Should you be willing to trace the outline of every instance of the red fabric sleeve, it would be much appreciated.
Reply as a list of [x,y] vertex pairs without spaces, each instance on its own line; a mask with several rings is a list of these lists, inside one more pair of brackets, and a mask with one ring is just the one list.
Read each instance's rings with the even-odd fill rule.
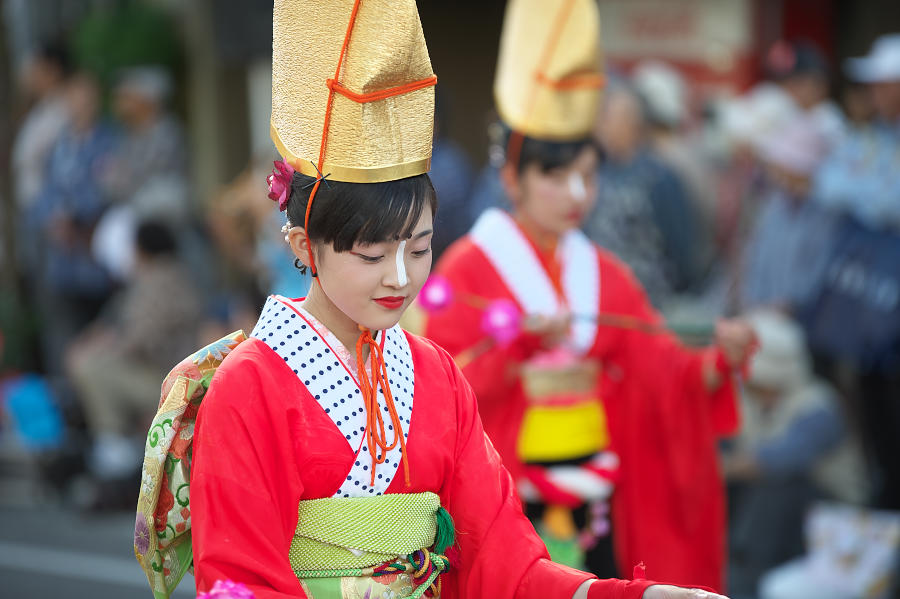
[[[620,352],[619,358],[628,363],[630,374],[637,375],[634,380],[654,386],[662,381],[669,386],[672,381],[659,378],[659,367],[662,363],[671,367],[671,371],[681,374],[682,397],[690,395],[690,399],[707,400],[707,408],[717,434],[723,436],[733,434],[737,431],[739,420],[734,383],[730,379],[713,392],[706,390],[703,378],[703,364],[705,351],[686,347],[672,334],[647,334],[636,331],[619,331],[616,337]],[[652,306],[646,294],[633,274],[615,258],[601,251],[601,264],[604,292],[601,298],[601,312],[630,315],[650,323],[664,325],[665,321]]]
[[199,411],[195,436],[191,483],[192,531],[196,585],[198,591],[208,591],[217,580],[226,579],[242,583],[253,591],[257,599],[279,599],[305,596],[289,564],[288,551],[297,523],[297,502],[303,492],[288,427],[282,408],[267,399],[281,397],[270,374],[264,375],[254,362],[265,362],[263,351],[252,338],[241,345],[225,360],[216,373]]
[[646,580],[635,580],[629,581],[613,579],[606,579],[594,582],[588,590],[588,599],[641,599],[646,589],[651,586],[658,583]]
[[[643,560],[654,578],[672,583],[722,588],[725,553],[725,515],[723,486],[717,463],[716,444],[719,437],[736,429],[738,420],[735,392],[730,380],[714,393],[707,392],[702,377],[703,352],[685,347],[671,334],[652,334],[620,329],[609,331],[604,344],[595,348],[605,363],[603,388],[613,441],[622,461],[620,483],[614,496],[614,526],[620,567],[626,570]],[[601,253],[603,284],[601,311],[635,316],[649,322],[663,322],[630,272],[613,257]]]
[[441,490],[442,500],[454,519],[459,549],[459,563],[455,569],[456,575],[448,578],[447,597],[491,597],[497,599],[536,599],[550,596],[568,599],[584,581],[593,575],[550,563],[546,549],[522,511],[511,477],[484,432],[472,390],[448,355],[444,354],[445,365],[449,375],[450,390],[455,393],[457,408],[457,434],[454,473]]

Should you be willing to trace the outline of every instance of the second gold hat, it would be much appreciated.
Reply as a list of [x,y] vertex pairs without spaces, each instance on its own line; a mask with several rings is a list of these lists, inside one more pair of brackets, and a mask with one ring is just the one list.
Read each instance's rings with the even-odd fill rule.
[[600,20],[596,0],[509,0],[504,20],[494,90],[496,106],[502,120],[514,131],[538,139],[553,141],[568,141],[590,136],[595,121],[603,80],[600,47]]

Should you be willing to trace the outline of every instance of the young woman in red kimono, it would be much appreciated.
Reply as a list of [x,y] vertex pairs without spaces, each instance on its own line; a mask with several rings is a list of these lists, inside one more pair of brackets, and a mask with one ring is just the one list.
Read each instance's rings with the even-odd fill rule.
[[[270,195],[288,215],[285,233],[299,268],[311,270],[315,282],[305,300],[270,296],[250,337],[232,347],[211,378],[196,417],[188,494],[194,570],[199,592],[225,580],[246,585],[258,599],[302,598],[329,599],[445,597],[671,599],[695,597],[690,590],[638,581],[604,580],[552,563],[521,508],[511,478],[484,433],[473,392],[448,354],[430,341],[406,333],[396,325],[429,275],[436,196],[427,174],[431,145],[434,78],[413,0],[275,0],[274,11],[272,136],[284,159],[270,178]],[[143,528],[135,544],[140,553],[150,553]],[[186,501],[186,484],[177,489],[176,501]],[[179,425],[180,439],[191,431]],[[315,129],[324,123],[320,142]]]
[[[593,245],[577,228],[595,199],[598,153],[591,142],[603,82],[599,14],[595,0],[508,0],[493,88],[497,110],[508,131],[506,165],[499,171],[512,212],[493,209],[480,216],[469,235],[447,250],[437,270],[453,301],[441,311],[431,304],[424,333],[454,356],[475,391],[484,425],[555,558],[570,564],[583,563],[600,575],[628,572],[643,560],[650,574],[686,584],[722,587],[725,549],[723,491],[715,460],[715,440],[737,425],[730,368],[744,362],[753,334],[740,323],[720,323],[716,333],[717,347],[706,351],[688,351],[666,332],[633,276],[616,258]],[[611,495],[613,539],[606,515]],[[496,326],[521,316],[519,327]]]
[[[663,321],[651,307],[636,279],[617,258],[591,244],[577,228],[595,197],[598,153],[589,140],[560,143],[524,138],[518,163],[502,168],[501,177],[512,207],[511,213],[491,208],[477,221],[470,234],[448,249],[436,271],[448,281],[456,301],[429,315],[424,333],[464,364],[461,370],[475,391],[484,426],[507,467],[517,476],[524,499],[552,505],[591,502],[590,484],[609,495],[613,484],[613,527],[619,567],[630,568],[643,560],[651,574],[682,583],[722,587],[725,551],[723,486],[715,459],[716,438],[734,431],[737,423],[734,390],[728,374],[747,357],[753,334],[743,323],[720,322],[716,329],[716,347],[698,351],[687,349],[662,328]],[[519,337],[508,344],[486,344],[482,324],[485,304],[498,299],[513,301],[526,316]],[[615,459],[603,485],[598,481],[597,455],[618,455],[618,472]],[[541,379],[554,379],[556,393],[539,392]],[[572,478],[572,465],[588,466],[580,479]]]

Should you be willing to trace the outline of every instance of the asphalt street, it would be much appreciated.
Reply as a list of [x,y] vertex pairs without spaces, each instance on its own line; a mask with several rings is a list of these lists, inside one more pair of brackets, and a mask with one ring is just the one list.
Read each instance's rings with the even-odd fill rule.
[[[133,512],[106,513],[88,516],[59,505],[58,501],[48,497],[45,492],[30,476],[27,467],[13,468],[0,468],[0,598],[31,599],[58,599],[62,596],[73,599],[152,599],[150,588],[133,555],[132,537],[135,516]],[[188,575],[173,597],[195,597],[192,577]]]

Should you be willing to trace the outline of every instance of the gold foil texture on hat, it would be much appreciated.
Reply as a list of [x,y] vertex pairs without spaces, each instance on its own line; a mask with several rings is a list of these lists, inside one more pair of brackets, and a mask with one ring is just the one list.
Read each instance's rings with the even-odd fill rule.
[[[329,91],[326,81],[334,77],[354,0],[275,0],[273,14],[273,90],[271,137],[284,159],[303,174],[316,177]],[[433,86],[367,103],[358,103],[338,93],[334,94],[322,173],[332,180],[366,183],[394,180],[424,173],[429,171],[433,134],[434,91]],[[403,85],[430,77],[433,72],[414,0],[363,0],[360,4],[338,81],[352,92],[363,94]]]
[[596,0],[510,0],[505,13],[494,90],[496,106],[502,120],[514,130],[533,138],[555,141],[574,140],[590,136],[595,122],[601,90],[602,71],[600,41],[600,19]]

